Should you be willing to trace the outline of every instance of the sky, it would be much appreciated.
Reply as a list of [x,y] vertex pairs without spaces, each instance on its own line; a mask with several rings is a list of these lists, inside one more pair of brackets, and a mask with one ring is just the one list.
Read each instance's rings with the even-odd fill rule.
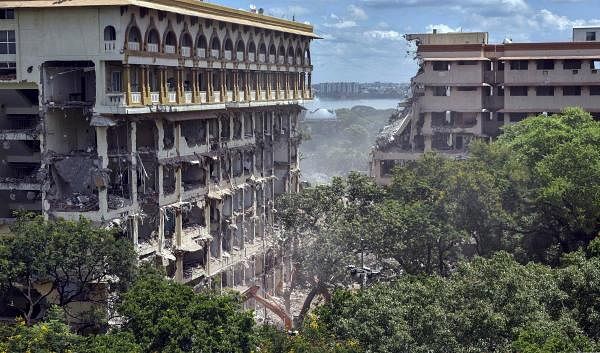
[[381,82],[408,82],[417,70],[411,46],[402,38],[405,33],[426,33],[435,28],[440,32],[463,31],[489,31],[490,43],[499,43],[508,37],[515,42],[550,41],[570,41],[573,26],[600,25],[600,0],[375,0],[206,0],[210,2],[246,10],[252,5],[264,9],[265,14],[312,24],[316,33],[322,38],[311,43],[311,54],[314,67],[313,83],[334,81]]

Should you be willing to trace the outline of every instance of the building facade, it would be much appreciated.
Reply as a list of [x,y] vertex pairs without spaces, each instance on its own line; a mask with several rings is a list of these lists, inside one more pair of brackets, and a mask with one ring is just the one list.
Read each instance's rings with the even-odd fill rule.
[[78,219],[81,215],[103,226],[117,227],[133,240],[141,260],[162,263],[170,276],[184,283],[201,284],[216,276],[223,286],[240,286],[260,281],[273,288],[277,260],[269,256],[269,240],[273,232],[273,201],[277,195],[299,189],[298,143],[298,118],[303,101],[311,99],[310,41],[315,38],[312,26],[193,0],[75,0],[61,1],[34,0],[0,2],[0,200],[0,218],[6,225],[12,221],[16,210],[29,210],[53,218]]
[[372,152],[371,174],[382,184],[389,184],[393,167],[418,158],[425,152],[434,151],[453,158],[465,158],[469,142],[475,139],[489,140],[498,136],[503,126],[520,121],[531,115],[556,113],[569,106],[581,107],[595,115],[600,115],[600,45],[596,40],[596,28],[575,28],[572,42],[534,43],[519,43],[487,44],[488,33],[436,33],[407,35],[406,39],[416,44],[419,69],[411,84],[412,96],[398,113],[394,123],[384,129]]

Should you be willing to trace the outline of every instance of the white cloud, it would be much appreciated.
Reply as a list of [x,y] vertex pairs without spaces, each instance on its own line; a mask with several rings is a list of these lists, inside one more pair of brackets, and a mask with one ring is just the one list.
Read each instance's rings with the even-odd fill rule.
[[291,5],[286,7],[278,7],[267,9],[267,14],[277,17],[290,19],[294,17],[302,16],[307,14],[310,12],[307,8],[300,6],[295,5]]
[[543,27],[554,28],[564,31],[565,30],[569,30],[575,26],[585,26],[600,25],[600,19],[594,19],[588,20],[576,19],[572,20],[565,16],[559,15],[552,12],[546,9],[542,9],[536,14],[534,22],[532,24],[535,26]]
[[365,11],[361,8],[355,5],[350,5],[348,8],[348,12],[349,12],[351,17],[358,20],[364,20],[368,19],[368,16]]
[[434,28],[438,33],[444,33],[461,32],[463,27],[459,27],[453,28],[445,24],[431,24],[426,26],[426,31],[429,32],[433,32]]
[[340,21],[333,23],[324,23],[323,25],[326,27],[331,27],[340,29],[356,27],[357,25],[357,23],[355,21],[351,20],[340,20]]
[[393,30],[384,31],[380,30],[370,30],[372,31],[368,31],[364,32],[364,35],[373,39],[386,40],[394,40],[394,41],[403,39],[402,35],[398,32]]

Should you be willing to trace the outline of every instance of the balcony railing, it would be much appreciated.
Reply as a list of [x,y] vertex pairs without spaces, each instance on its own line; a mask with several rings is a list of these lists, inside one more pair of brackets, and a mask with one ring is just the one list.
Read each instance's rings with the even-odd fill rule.
[[140,92],[131,92],[131,103],[134,104],[141,104],[141,98],[142,96]]
[[280,56],[278,60],[278,63],[282,65],[283,64],[285,63],[285,58],[282,56]]
[[104,44],[104,48],[105,52],[115,52],[116,50],[116,42],[114,41],[105,41]]
[[291,64],[289,65],[293,64],[293,58],[292,57],[288,57],[288,61],[287,59],[288,64]]
[[165,53],[170,54],[175,54],[176,50],[174,49],[176,49],[174,45],[165,45],[164,49]]
[[257,100],[256,99],[256,91],[252,90],[251,92],[250,90],[250,96],[248,100],[253,101]]
[[151,103],[156,104],[158,104],[160,101],[160,93],[158,92],[152,92],[150,93]]
[[114,106],[122,105],[122,104],[124,100],[124,94],[120,92],[116,92],[118,93],[107,93],[105,99],[105,105]]
[[243,61],[244,59],[244,52],[239,52],[239,50],[236,54],[236,59],[239,61]]
[[176,103],[177,99],[177,95],[176,92],[174,92],[170,91],[169,93],[168,91],[168,102],[171,103]]
[[301,65],[302,63],[302,62],[301,58],[296,58],[296,65]]
[[191,104],[192,102],[192,92],[190,91],[185,91],[184,95],[185,99],[185,103],[187,104]]
[[271,63],[275,63],[275,55],[269,55],[269,62]]
[[139,51],[140,49],[140,43],[138,42],[128,42],[127,44],[127,48],[130,50],[135,51]]
[[279,99],[284,99],[285,97],[285,90],[280,90],[279,93]]
[[248,53],[248,59],[250,62],[254,62],[255,60],[255,53]]
[[265,91],[261,91],[260,94],[260,99],[262,100],[266,100],[267,96]]
[[233,100],[233,92],[231,91],[227,91],[227,102],[232,102]]
[[231,60],[232,58],[232,52],[230,51],[225,51],[224,54],[224,58],[227,60]]
[[259,62],[264,63],[265,61],[265,54],[259,54],[258,59],[259,57]]
[[206,103],[207,101],[207,93],[205,91],[201,91],[200,94],[200,99],[201,103]]
[[243,101],[246,100],[247,100],[247,98],[244,90],[240,90],[239,93],[239,99]]
[[275,100],[276,98],[276,93],[275,91],[271,91],[269,97],[270,100]]
[[185,57],[190,57],[191,55],[191,48],[189,47],[182,47],[181,50],[181,55]]
[[214,58],[219,58],[219,50],[213,49],[211,51],[211,57]]
[[196,51],[196,55],[201,58],[205,58],[206,56],[206,49],[201,48],[197,48]]
[[158,52],[159,49],[158,44],[154,43],[148,43],[147,46],[147,51],[150,52]]

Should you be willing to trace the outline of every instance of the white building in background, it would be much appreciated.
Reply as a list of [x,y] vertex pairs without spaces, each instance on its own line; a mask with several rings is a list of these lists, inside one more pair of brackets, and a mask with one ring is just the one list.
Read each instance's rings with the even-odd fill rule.
[[412,98],[406,103],[393,124],[385,128],[372,152],[371,174],[381,184],[389,184],[392,169],[397,165],[419,158],[427,151],[435,151],[452,158],[466,158],[468,143],[474,139],[493,139],[501,133],[501,127],[541,113],[556,113],[569,106],[581,107],[595,116],[600,115],[600,26],[573,29],[573,42],[519,43],[488,44],[488,33],[435,33],[406,35],[406,39],[416,43],[419,68],[411,83]]

